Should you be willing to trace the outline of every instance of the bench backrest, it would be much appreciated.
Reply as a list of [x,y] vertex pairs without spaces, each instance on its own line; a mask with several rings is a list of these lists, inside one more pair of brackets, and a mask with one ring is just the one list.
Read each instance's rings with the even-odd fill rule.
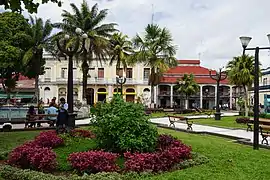
[[182,121],[187,120],[187,118],[182,116],[168,116],[169,118],[169,120],[184,120]]
[[261,133],[268,132],[270,131],[270,126],[264,125],[260,125],[260,129]]

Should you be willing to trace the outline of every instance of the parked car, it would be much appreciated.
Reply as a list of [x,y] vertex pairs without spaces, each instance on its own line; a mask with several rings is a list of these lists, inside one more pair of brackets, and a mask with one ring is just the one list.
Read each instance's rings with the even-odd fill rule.
[[4,124],[0,124],[0,130],[3,131],[8,132],[6,131],[11,131],[12,127],[12,124],[10,123],[2,123]]

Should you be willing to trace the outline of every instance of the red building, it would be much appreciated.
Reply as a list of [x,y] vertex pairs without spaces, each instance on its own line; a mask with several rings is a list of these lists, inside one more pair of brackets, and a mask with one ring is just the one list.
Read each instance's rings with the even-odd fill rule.
[[[200,64],[200,60],[178,60],[178,66],[171,69],[164,73],[160,84],[157,89],[157,97],[158,95],[157,102],[158,106],[163,107],[173,107],[177,106],[183,108],[189,108],[196,107],[206,109],[211,109],[215,107],[216,101],[217,88],[216,87],[216,81],[210,78],[209,69],[201,66]],[[194,74],[195,80],[200,86],[200,90],[197,94],[193,95],[188,99],[188,103],[185,103],[186,96],[183,94],[178,93],[174,87],[180,81],[184,74]],[[235,108],[235,103],[240,94],[237,89],[234,85],[230,85],[228,79],[226,79],[220,82],[220,105],[224,105],[231,109]],[[211,70],[213,75],[216,71]]]

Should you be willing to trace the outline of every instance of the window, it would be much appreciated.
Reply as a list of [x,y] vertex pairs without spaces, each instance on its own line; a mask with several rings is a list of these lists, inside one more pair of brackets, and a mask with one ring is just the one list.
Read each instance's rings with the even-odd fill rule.
[[127,78],[132,78],[132,68],[127,68],[126,77]]
[[144,79],[148,79],[150,75],[150,68],[144,68],[144,76],[143,74]]
[[267,85],[267,78],[263,78],[263,86]]
[[116,75],[119,75],[117,76],[123,77],[123,68],[117,68],[116,71]]
[[45,78],[51,78],[51,68],[47,67],[45,69]]
[[61,78],[65,78],[63,79],[67,78],[67,68],[61,68]]
[[104,68],[98,68],[98,78],[104,78]]

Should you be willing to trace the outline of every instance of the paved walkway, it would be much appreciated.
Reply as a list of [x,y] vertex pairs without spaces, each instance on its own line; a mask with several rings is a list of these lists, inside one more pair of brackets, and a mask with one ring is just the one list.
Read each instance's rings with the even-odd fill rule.
[[[198,119],[209,118],[209,116],[205,115],[196,115],[192,116],[184,116],[187,117],[189,119]],[[229,112],[220,112],[222,113],[221,116],[238,116],[239,114],[239,112],[231,112],[227,111]],[[214,117],[214,115],[210,115],[210,117]]]
[[[251,144],[253,141],[253,132],[248,132],[245,130],[235,129],[230,129],[215,127],[210,126],[193,124],[193,126],[192,127],[194,132],[203,133],[208,133],[220,135],[230,136],[235,138],[236,139],[245,139],[245,140],[250,142]],[[166,117],[162,118],[158,118],[152,119],[150,121],[153,123],[165,126],[169,126],[170,124],[169,119]],[[187,124],[183,123],[175,123],[176,128],[183,130],[186,130],[187,128]],[[260,144],[262,139],[261,136],[259,136]]]

